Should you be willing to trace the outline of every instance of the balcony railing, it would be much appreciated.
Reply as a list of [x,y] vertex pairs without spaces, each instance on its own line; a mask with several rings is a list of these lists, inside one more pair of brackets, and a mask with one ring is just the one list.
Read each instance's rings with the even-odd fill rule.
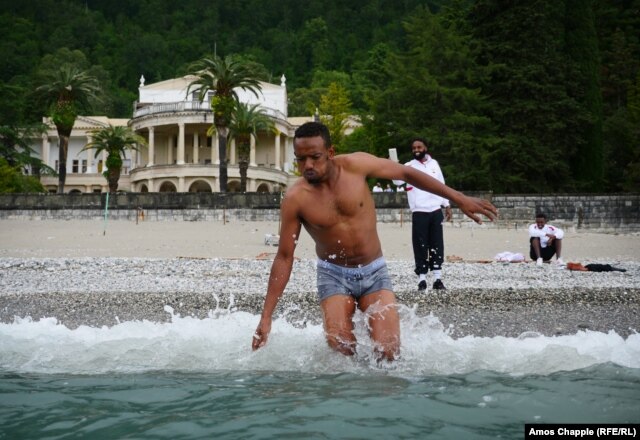
[[[186,111],[203,111],[211,114],[210,101],[180,101],[182,102],[164,103],[155,103],[143,107],[137,108],[134,107],[133,117],[136,118],[148,115],[163,113],[172,113]],[[270,117],[286,121],[286,116],[281,112],[272,108],[260,107]]]
[[198,101],[181,101],[183,102],[165,103],[158,103],[139,108],[134,110],[133,118],[140,117],[152,114],[165,113],[172,113],[186,111],[202,111],[211,112],[210,103],[206,101],[202,102]]

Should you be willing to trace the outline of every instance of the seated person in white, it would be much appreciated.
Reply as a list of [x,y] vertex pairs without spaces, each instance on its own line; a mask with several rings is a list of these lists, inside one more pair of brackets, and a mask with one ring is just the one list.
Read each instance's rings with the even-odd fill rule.
[[536,261],[537,265],[541,266],[544,261],[550,261],[555,254],[557,264],[563,265],[564,263],[561,257],[562,245],[562,240],[564,236],[564,232],[558,228],[546,223],[547,219],[544,213],[540,212],[536,214],[536,223],[529,225],[530,249],[530,258]]

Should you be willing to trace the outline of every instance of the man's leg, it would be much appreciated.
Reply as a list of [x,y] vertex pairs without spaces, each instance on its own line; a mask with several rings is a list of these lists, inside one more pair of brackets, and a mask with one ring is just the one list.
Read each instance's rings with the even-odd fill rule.
[[327,342],[331,348],[345,355],[352,355],[355,353],[356,341],[353,331],[353,316],[355,312],[356,301],[350,295],[331,295],[320,302],[323,313],[324,321],[324,328]]
[[540,239],[536,237],[532,237],[530,240],[530,257],[532,260],[536,260],[541,257],[541,250]]
[[428,230],[427,213],[415,212],[412,216],[412,241],[415,264],[415,272],[417,275],[426,274],[428,271]]
[[375,346],[376,355],[378,360],[385,359],[389,361],[395,360],[399,354],[400,348],[400,322],[394,293],[388,290],[381,290],[361,297],[359,301],[359,306],[361,310],[369,315],[370,334]]
[[560,260],[561,258],[562,244],[562,239],[555,239],[554,242],[555,248],[555,252],[557,260]]
[[441,210],[440,210],[429,213],[428,245],[429,253],[429,267],[432,272],[436,272],[434,275],[436,279],[440,279],[442,265],[444,258],[444,248],[443,225],[444,217]]

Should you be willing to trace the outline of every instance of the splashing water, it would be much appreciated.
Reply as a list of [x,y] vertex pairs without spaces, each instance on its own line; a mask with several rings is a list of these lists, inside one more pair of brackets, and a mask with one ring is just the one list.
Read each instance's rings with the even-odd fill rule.
[[[36,373],[102,374],[113,372],[141,372],[159,370],[210,372],[218,370],[251,371],[297,371],[309,373],[359,373],[377,368],[372,356],[373,348],[367,334],[364,315],[358,312],[354,318],[358,340],[357,357],[351,358],[332,352],[325,343],[322,326],[289,321],[285,318],[275,319],[268,345],[253,353],[251,349],[251,338],[259,317],[250,313],[225,310],[212,311],[206,319],[178,316],[167,306],[172,318],[170,323],[156,323],[148,321],[123,322],[115,326],[98,328],[85,326],[71,329],[59,324],[54,317],[35,321],[29,318],[16,318],[12,324],[0,324],[0,368],[6,371]],[[466,374],[477,370],[487,370],[515,375],[542,374],[580,369],[599,364],[611,363],[630,368],[640,368],[640,334],[634,334],[625,339],[614,332],[604,333],[585,331],[571,335],[547,337],[528,331],[518,338],[469,336],[458,339],[451,338],[435,316],[415,316],[414,310],[403,306],[401,310],[401,332],[402,350],[400,359],[388,367],[394,375],[407,376]]]
[[412,309],[401,307],[402,355],[397,362],[379,365],[374,362],[364,314],[356,313],[357,356],[348,357],[332,352],[325,343],[322,327],[282,317],[274,321],[268,345],[252,353],[250,340],[259,317],[245,312],[234,312],[231,306],[226,310],[213,310],[205,320],[177,316],[170,307],[171,323],[137,321],[99,328],[83,326],[71,330],[51,318],[34,321],[26,317],[0,327],[0,435],[9,438],[281,438],[424,438],[522,438],[524,423],[636,423],[640,407],[640,335],[634,334],[625,339],[615,333],[581,332],[574,335],[546,337],[528,331],[517,338],[451,337],[435,316],[417,317]]

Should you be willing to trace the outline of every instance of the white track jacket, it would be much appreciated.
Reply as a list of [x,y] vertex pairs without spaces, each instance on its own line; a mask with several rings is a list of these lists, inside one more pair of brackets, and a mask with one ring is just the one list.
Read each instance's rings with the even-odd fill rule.
[[[409,205],[412,212],[432,212],[445,207],[449,206],[449,200],[432,193],[418,189],[407,183],[406,188]],[[429,155],[425,155],[426,162],[421,162],[415,159],[405,164],[434,178],[444,184],[444,177],[437,161]],[[399,185],[405,182],[394,180],[394,184]]]
[[549,224],[545,224],[545,226],[541,229],[538,228],[536,223],[534,223],[529,226],[529,234],[530,238],[536,237],[540,238],[540,244],[542,248],[547,247],[549,239],[546,234],[550,234],[554,235],[558,239],[563,239],[564,233],[562,229],[553,226]]

